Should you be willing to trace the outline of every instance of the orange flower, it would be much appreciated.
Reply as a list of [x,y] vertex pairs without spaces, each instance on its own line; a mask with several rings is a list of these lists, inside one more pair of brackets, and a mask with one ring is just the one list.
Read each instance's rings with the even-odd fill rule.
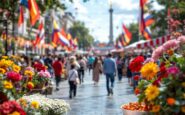
[[27,85],[28,90],[29,89],[33,89],[34,88],[34,84],[32,82],[28,82]]
[[152,112],[156,112],[155,113],[160,111],[160,105],[154,105],[152,108]]
[[167,54],[170,56],[171,56],[175,53],[174,52],[171,48],[170,50],[167,50]]
[[140,92],[139,88],[136,88],[134,91],[135,95],[138,95]]
[[167,103],[172,106],[173,105],[174,105],[176,100],[173,98],[167,98]]

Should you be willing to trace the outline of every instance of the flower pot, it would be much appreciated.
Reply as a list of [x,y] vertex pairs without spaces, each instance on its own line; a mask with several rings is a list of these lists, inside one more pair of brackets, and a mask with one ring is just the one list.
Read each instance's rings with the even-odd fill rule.
[[135,111],[123,109],[123,115],[148,115],[149,113],[145,111]]

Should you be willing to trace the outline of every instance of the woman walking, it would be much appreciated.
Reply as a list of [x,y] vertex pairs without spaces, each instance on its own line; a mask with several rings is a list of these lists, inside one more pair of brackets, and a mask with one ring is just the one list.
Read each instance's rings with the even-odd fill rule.
[[94,85],[96,85],[99,81],[99,77],[102,72],[102,62],[97,58],[99,57],[96,57],[94,62],[93,65],[93,77]]
[[71,70],[69,70],[68,77],[70,90],[69,88],[69,98],[72,99],[73,95],[75,98],[76,95],[77,85],[78,73],[76,69],[75,70],[75,66],[73,63],[71,66]]

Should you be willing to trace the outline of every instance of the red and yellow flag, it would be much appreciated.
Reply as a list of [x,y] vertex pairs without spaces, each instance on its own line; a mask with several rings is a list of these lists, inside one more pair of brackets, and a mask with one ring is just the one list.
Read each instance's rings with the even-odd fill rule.
[[128,30],[124,24],[123,25],[123,35],[125,39],[126,44],[129,44],[132,38],[132,33]]
[[40,17],[40,12],[37,4],[35,0],[28,0],[28,7],[30,15],[30,20],[31,26],[34,26],[36,22]]

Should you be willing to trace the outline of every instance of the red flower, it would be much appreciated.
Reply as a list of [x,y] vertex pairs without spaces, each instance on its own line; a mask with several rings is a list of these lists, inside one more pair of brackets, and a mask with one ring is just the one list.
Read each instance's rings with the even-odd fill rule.
[[139,77],[141,76],[138,75],[134,76],[133,80],[134,79],[136,81],[137,81],[141,78]]
[[136,88],[134,91],[135,95],[138,95],[140,92],[139,88]]
[[168,73],[166,67],[165,68],[165,63],[162,63],[160,66],[160,74],[159,72],[160,77],[164,78],[168,77]]
[[142,66],[144,61],[144,57],[143,56],[139,56],[137,57],[131,61],[130,65],[129,66],[129,67],[132,72],[139,72]]
[[36,62],[33,67],[38,71],[42,71],[41,70],[45,71],[46,69],[46,67],[41,63]]
[[158,80],[156,80],[151,84],[158,86],[160,86],[161,79],[164,78],[160,76],[156,79]]
[[23,78],[22,77],[20,74],[13,71],[7,73],[7,78],[15,82],[19,81]]
[[1,115],[5,115],[10,114],[16,111],[20,113],[20,115],[26,115],[25,111],[23,110],[19,104],[15,101],[8,101],[4,102],[4,103],[0,105],[0,113]]

